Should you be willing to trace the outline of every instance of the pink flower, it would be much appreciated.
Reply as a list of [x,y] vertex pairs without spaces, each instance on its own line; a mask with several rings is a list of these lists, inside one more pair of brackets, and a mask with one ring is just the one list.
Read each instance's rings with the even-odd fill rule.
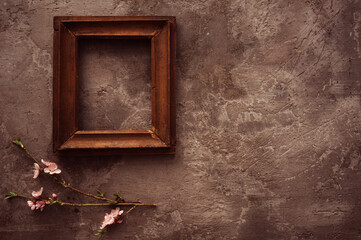
[[43,207],[44,208],[46,204],[49,204],[49,202],[45,200],[39,200],[41,201],[36,201],[35,204],[35,206],[38,211],[39,208],[42,212],[43,211]]
[[119,207],[115,208],[117,209],[112,209],[110,215],[114,218],[116,218],[121,215],[124,211],[122,209],[121,212]]
[[41,209],[39,210],[43,211],[43,208],[47,205],[45,204],[49,204],[51,202],[44,200],[36,200],[35,202],[33,201],[29,201],[31,200],[27,201],[28,206],[32,209],[30,210],[34,210],[37,209],[35,210]]
[[40,187],[42,188],[38,191],[37,192],[35,191],[32,192],[32,196],[35,198],[40,198],[42,194],[43,190],[43,187]]
[[34,202],[29,200],[30,201],[27,201],[28,206],[32,209],[30,210],[35,210],[36,207]]
[[100,229],[104,229],[107,225],[109,225],[113,224],[115,220],[113,216],[107,213],[106,212],[106,217],[105,215],[104,219],[102,223],[102,227],[101,225]]
[[110,225],[114,223],[116,219],[117,221],[118,219],[117,223],[120,223],[124,220],[118,220],[120,215],[122,215],[124,211],[122,209],[121,212],[119,207],[115,208],[117,209],[112,209],[109,215],[107,212],[102,223],[102,227],[101,225],[100,229],[104,229],[107,225]]
[[48,167],[44,168],[44,172],[47,173],[52,174],[50,175],[55,174],[60,174],[61,172],[61,171],[58,167],[56,163],[44,161],[45,160],[41,159],[41,162]]
[[52,197],[55,201],[57,198],[57,194],[53,193],[52,192]]
[[34,163],[34,171],[33,169],[34,173],[34,174],[33,178],[36,179],[39,175],[41,170],[40,166],[36,163]]

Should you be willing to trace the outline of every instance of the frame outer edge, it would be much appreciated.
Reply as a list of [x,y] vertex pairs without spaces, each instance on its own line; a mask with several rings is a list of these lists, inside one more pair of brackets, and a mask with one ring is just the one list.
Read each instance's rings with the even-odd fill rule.
[[171,30],[171,61],[171,70],[170,68],[171,73],[171,77],[170,81],[171,87],[171,120],[170,124],[171,128],[171,146],[174,147],[174,151],[175,151],[176,141],[176,19],[175,17],[171,17],[172,20],[170,21],[171,25],[170,24]]
[[139,15],[141,16],[54,16],[54,20],[61,22],[91,22],[112,21],[168,21],[172,22],[174,21],[176,17],[174,16],[157,16],[147,15],[149,16],[143,15],[145,16]]
[[[167,64],[168,70],[167,77],[169,82],[168,85],[167,98],[169,102],[168,106],[169,140],[169,149],[154,149],[154,154],[174,154],[176,147],[176,18],[171,16],[169,17],[163,17],[151,16],[145,20],[147,21],[161,20],[166,22],[166,27],[168,31],[168,45]],[[60,87],[61,73],[60,69],[61,59],[61,35],[60,30],[62,22],[81,21],[88,19],[87,17],[58,16],[53,19],[54,28],[53,41],[53,149],[54,153],[58,155],[63,153],[60,150],[60,106]],[[76,80],[75,91],[78,98],[78,70],[77,66],[78,60],[77,52],[74,56],[76,58],[75,63],[75,76]],[[152,97],[157,94],[157,90],[153,80],[156,80],[156,73],[152,74]],[[76,99],[75,104],[76,114],[75,118],[76,122],[75,125],[78,129],[78,99]],[[105,19],[108,17],[97,17],[96,21],[113,21],[110,19]],[[153,37],[151,49],[157,50],[156,49]],[[118,17],[124,21],[128,21],[122,18],[130,19],[131,16]],[[105,149],[98,152],[107,152],[111,153],[111,149]],[[151,51],[151,58],[155,60],[154,51]],[[78,46],[78,42],[76,40],[74,48],[77,51]],[[133,18],[137,21],[140,20],[141,16]],[[144,154],[151,154],[153,150],[147,151]],[[122,150],[118,152],[126,153],[128,150]],[[155,112],[158,106],[154,106]],[[73,37],[77,38],[72,32]]]
[[157,104],[155,104],[156,96],[157,92],[156,83],[156,70],[155,72],[156,64],[156,56],[155,58],[156,47],[154,37],[151,40],[151,99],[152,125],[152,129],[154,133],[155,131],[156,121],[155,114],[157,111]]
[[172,143],[172,90],[173,92],[172,85],[173,78],[172,75],[172,68],[171,70],[172,64],[172,51],[173,51],[171,39],[171,22],[167,20],[167,24],[168,42],[167,40],[168,45],[167,64],[168,71],[167,72],[168,84],[167,95],[168,93],[167,99],[168,101],[167,106],[169,114],[168,115],[169,138],[169,143],[168,143],[171,147]]
[[63,17],[55,16],[53,18],[53,25],[54,31],[59,31],[62,18]]
[[60,68],[60,54],[59,56],[60,48],[60,35],[59,31],[55,30],[53,36],[53,152],[55,153],[58,149],[60,144],[59,135],[59,126],[60,122],[59,117],[59,100],[60,96],[59,95],[60,73],[59,66]]
[[74,52],[75,50],[74,56],[75,60],[74,63],[75,77],[74,75],[75,81],[75,90],[76,94],[74,104],[75,102],[75,107],[74,105],[75,111],[75,123],[74,123],[76,131],[75,129],[75,131],[72,135],[79,129],[79,77],[79,72],[78,65],[79,67],[78,59],[79,61],[78,52],[79,52],[78,49],[79,40],[68,28],[68,30],[74,37],[75,41]]

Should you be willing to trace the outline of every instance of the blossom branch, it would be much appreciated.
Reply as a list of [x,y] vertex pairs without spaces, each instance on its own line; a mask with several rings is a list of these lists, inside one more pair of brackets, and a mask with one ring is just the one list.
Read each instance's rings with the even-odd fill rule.
[[[125,215],[127,214],[136,207],[139,206],[156,206],[155,204],[149,203],[74,203],[64,202],[58,199],[56,200],[49,198],[48,202],[49,201],[52,204],[56,204],[70,206],[78,207],[85,206],[133,206],[128,212],[123,215]],[[32,200],[35,198],[27,196],[18,194],[12,192],[7,195],[6,195],[5,199],[13,198],[16,197],[28,199]]]
[[139,205],[134,205],[133,207],[129,209],[126,213],[123,214],[123,217],[127,215]]
[[[50,205],[57,204],[63,206],[81,207],[92,206],[104,206],[117,207],[111,210],[111,212],[106,214],[100,228],[95,235],[97,235],[100,239],[108,230],[107,228],[115,223],[122,223],[125,216],[139,206],[157,206],[152,203],[143,203],[139,201],[126,201],[117,193],[114,194],[115,198],[114,200],[107,198],[101,191],[97,190],[98,194],[96,195],[89,193],[83,191],[73,187],[61,177],[54,175],[55,174],[60,174],[61,172],[56,163],[42,160],[38,161],[25,147],[19,139],[12,142],[25,151],[25,152],[34,162],[34,179],[38,177],[41,172],[42,172],[51,177],[56,182],[64,187],[80,194],[106,202],[107,203],[78,203],[64,202],[59,199],[58,198],[57,194],[53,193],[51,198],[42,198],[43,188],[42,186],[39,191],[32,191],[32,197],[22,195],[12,192],[6,194],[5,199],[8,199],[18,197],[27,199],[27,205],[33,210],[38,210],[42,211],[46,205]],[[120,206],[130,206],[130,209],[126,212],[120,210]]]
[[[97,196],[93,194],[84,192],[74,187],[73,187],[62,178],[60,179],[57,177],[51,174],[45,174],[51,177],[58,183],[64,187],[76,192],[84,195],[90,197],[94,198],[98,200],[109,202],[114,202],[114,200],[107,198],[104,196]],[[18,140],[14,140],[13,143],[25,151],[28,156],[36,163],[39,165],[42,165],[27,149],[20,140],[21,139],[16,139]],[[123,201],[117,201],[115,202],[132,203],[130,204],[137,203],[142,203],[139,201],[127,201],[121,200]],[[42,160],[43,163],[49,163]]]
[[99,200],[106,201],[110,201],[112,200],[105,197],[101,197],[88,193],[82,191],[78,189],[73,187],[63,179],[60,180],[59,178],[55,176],[49,175],[50,176],[58,183],[64,187],[76,192],[77,192],[86,196],[94,198]]
[[17,194],[13,192],[11,192],[7,194],[6,195],[4,199],[8,199],[16,197],[19,197],[27,199],[32,199],[32,197],[30,197],[23,195]]
[[134,208],[133,209],[138,206],[156,206],[155,204],[149,203],[118,203],[114,204],[110,203],[72,203],[57,201],[59,202],[54,202],[60,204],[60,205],[75,206],[79,207],[84,206],[134,206],[130,209]]
[[39,161],[27,150],[20,140],[21,139],[16,139],[18,140],[15,140],[11,143],[13,143],[25,151],[28,156],[34,161],[38,164],[41,165]]
[[[77,192],[86,196],[94,198],[100,200],[110,202],[114,202],[114,200],[107,198],[104,196],[100,197],[89,193],[84,192],[78,189],[73,187],[63,179],[60,180],[58,177],[52,175],[48,175],[50,176],[58,183],[62,185],[63,187],[71,189],[73,191]],[[131,205],[134,204],[140,204],[143,202],[137,201],[122,201],[122,203],[130,203]],[[116,202],[118,202],[117,200]]]

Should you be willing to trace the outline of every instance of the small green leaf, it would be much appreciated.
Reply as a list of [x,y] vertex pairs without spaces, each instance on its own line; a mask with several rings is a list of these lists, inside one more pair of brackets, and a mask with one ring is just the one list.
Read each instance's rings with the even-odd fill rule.
[[17,196],[17,194],[13,192],[9,192],[11,193],[6,194],[4,199],[9,199]]
[[103,197],[106,195],[104,193],[99,190],[97,190],[97,196],[99,197]]
[[103,237],[106,232],[105,230],[101,229],[102,230],[98,230],[96,234],[95,232],[96,237],[97,235],[99,239]]
[[64,179],[61,179],[61,185],[64,187],[68,187],[69,185],[69,183],[68,185]]
[[20,139],[21,138],[17,139],[11,142],[13,143],[23,149],[24,149],[24,146],[21,141]]
[[108,200],[107,202],[111,205],[117,205],[118,202],[113,200]]
[[117,192],[113,195],[116,197],[115,200],[116,201],[118,202],[123,201],[123,197],[120,196],[118,192]]

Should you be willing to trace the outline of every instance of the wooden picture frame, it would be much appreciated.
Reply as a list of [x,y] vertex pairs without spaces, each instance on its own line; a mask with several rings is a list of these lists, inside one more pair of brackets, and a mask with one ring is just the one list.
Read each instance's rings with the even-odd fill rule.
[[[54,21],[53,79],[53,150],[55,154],[74,155],[101,154],[174,154],[176,146],[175,83],[176,39],[176,24],[175,17],[161,16],[99,16],[95,17],[87,16],[55,16]],[[151,39],[151,81],[152,91],[151,95],[152,107],[152,129],[146,130],[104,130],[89,131],[79,130],[78,115],[78,46],[80,38]]]

